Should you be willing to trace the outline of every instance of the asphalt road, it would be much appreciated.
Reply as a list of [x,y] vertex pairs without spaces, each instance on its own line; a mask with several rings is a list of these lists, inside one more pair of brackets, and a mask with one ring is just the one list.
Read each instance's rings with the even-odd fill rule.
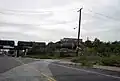
[[[47,73],[47,68],[45,68],[46,67],[45,65],[46,63],[43,64],[43,62],[36,61],[32,59],[26,58],[17,58],[5,56],[0,56],[0,81],[48,81],[47,79],[49,78],[45,76],[47,75],[45,75],[41,74],[41,70],[40,72],[41,69]],[[42,65],[44,65],[45,67],[43,68]]]
[[[6,57],[0,57],[0,74],[0,81],[120,81],[120,76],[117,76],[115,72],[114,73],[112,72],[106,71],[107,73],[99,71],[100,70],[86,69],[79,68],[73,67],[67,67],[69,66],[62,65],[58,63],[54,63],[54,61],[50,60],[35,60],[27,58],[15,58],[4,56]],[[1,78],[3,78],[5,79],[1,79]],[[112,74],[109,74],[110,73]],[[50,79],[51,78],[53,79]]]
[[2,73],[7,71],[17,66],[20,66],[22,64],[14,59],[15,58],[4,56],[0,56],[0,73]]
[[[116,73],[115,75],[115,72],[106,71],[106,74],[105,71],[103,72],[97,69],[92,70],[94,69],[86,69],[80,68],[70,67],[63,65],[57,64],[51,63],[53,64],[49,64],[49,69],[51,70],[52,74],[57,81],[120,81],[120,79],[119,74],[117,77],[117,74],[116,76],[117,72]],[[110,73],[112,74],[109,74]]]

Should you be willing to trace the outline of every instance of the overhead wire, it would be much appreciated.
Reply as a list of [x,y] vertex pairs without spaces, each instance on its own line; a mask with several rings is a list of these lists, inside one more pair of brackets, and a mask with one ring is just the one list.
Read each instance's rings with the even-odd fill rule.
[[[17,13],[15,12],[21,12],[24,14],[25,13],[36,13],[34,14],[39,13],[37,14],[41,13],[49,12],[51,11],[45,11],[41,12],[43,11],[38,12],[34,11],[26,11],[12,10],[2,10],[1,12],[0,10],[0,14],[8,14],[13,15]],[[96,14],[94,15],[84,12],[81,12],[88,15],[89,15],[93,17],[97,17],[99,19],[104,19],[102,17],[103,17],[113,20],[118,21],[119,21],[119,20],[109,16],[105,15],[102,13],[93,12],[92,10],[88,9],[88,11],[94,13],[92,14]],[[95,15],[103,16],[101,17],[100,17],[99,17]],[[20,14],[18,13],[16,14]]]
[[87,15],[93,18],[95,18],[105,20],[105,18],[98,16],[93,15],[85,12],[81,12],[85,15]]
[[110,16],[108,16],[102,13],[93,12],[92,10],[88,9],[88,11],[93,13],[97,15],[99,15],[106,18],[111,19],[116,21],[120,21],[119,19],[114,18]]
[[[42,11],[44,10],[40,11],[29,11],[15,10],[11,10],[3,9],[5,10],[1,9],[0,12],[0,14],[4,14],[13,15],[19,14],[22,15],[35,14],[39,14],[50,13],[52,11],[48,10],[46,10]],[[106,15],[102,13],[95,12],[89,9],[87,9],[88,11],[94,13],[95,15],[90,15],[93,17],[96,15],[97,15],[107,18],[112,20],[119,21],[120,21],[120,20]],[[83,12],[83,13],[88,14],[88,13]],[[74,8],[74,10],[75,10],[75,9]],[[98,17],[97,16],[97,18],[98,18]],[[100,17],[99,16],[99,18],[100,18]]]

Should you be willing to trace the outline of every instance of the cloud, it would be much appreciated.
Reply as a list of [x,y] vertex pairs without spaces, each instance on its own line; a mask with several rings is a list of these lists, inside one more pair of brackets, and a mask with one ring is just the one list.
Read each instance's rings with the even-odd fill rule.
[[[28,40],[51,41],[55,41],[60,39],[64,37],[76,37],[77,39],[77,28],[76,30],[72,29],[76,27],[78,28],[78,23],[79,13],[76,11],[83,6],[82,14],[81,31],[81,37],[84,39],[86,39],[86,37],[91,37],[89,38],[93,39],[96,37],[100,38],[100,39],[105,41],[108,40],[112,41],[114,40],[118,40],[120,39],[116,36],[119,32],[118,33],[119,28],[119,24],[120,16],[119,17],[120,11],[119,4],[119,0],[34,0],[36,1],[30,0],[4,0],[0,0],[0,29],[1,27],[0,33],[1,33],[0,37],[5,38],[7,38],[19,40]],[[99,13],[101,14],[96,14]]]
[[[2,32],[0,30],[0,35],[1,39],[5,39],[16,40],[16,41],[20,40],[35,40],[33,41],[38,40],[38,37],[36,36],[32,36],[26,35],[22,33],[14,32],[4,32],[6,31]],[[32,38],[33,39],[31,39],[31,38]]]

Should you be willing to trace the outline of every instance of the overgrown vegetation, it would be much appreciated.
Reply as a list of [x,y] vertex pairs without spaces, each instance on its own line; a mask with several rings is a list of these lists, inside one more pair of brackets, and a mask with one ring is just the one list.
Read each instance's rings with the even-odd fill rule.
[[74,58],[70,61],[77,63],[81,63],[81,66],[84,66],[93,67],[91,66],[95,65],[99,63],[101,58],[98,56],[81,56],[79,57]]
[[81,49],[83,49],[79,57],[77,57],[71,60],[73,62],[77,62],[78,64],[78,62],[82,64],[83,65],[91,64],[93,65],[98,64],[96,65],[100,64],[99,65],[111,66],[115,66],[120,67],[120,41],[110,42],[103,42],[96,38],[94,41],[92,41],[88,40],[83,43],[84,44],[84,48]]
[[38,53],[40,54],[32,54],[25,56],[27,57],[39,59],[55,59],[62,58],[58,55],[60,54],[55,53],[57,54],[44,53],[45,54]]
[[[111,66],[115,66],[120,67],[120,41],[109,42],[105,42],[98,40],[100,39],[95,38],[95,40],[94,41],[88,40],[84,42],[81,42],[82,45],[81,48],[82,49],[78,57],[73,56],[76,55],[76,54],[72,52],[74,54],[69,54],[68,52],[68,54],[64,51],[69,51],[65,49],[65,47],[64,50],[60,50],[60,49],[64,49],[62,47],[60,47],[59,43],[55,44],[52,43],[52,42],[48,44],[48,47],[41,52],[40,50],[37,50],[37,47],[34,47],[31,51],[29,55],[32,55],[28,57],[40,58],[51,59],[51,58],[54,59],[58,58],[71,57],[75,57],[71,59],[72,62],[81,63],[81,65],[85,66],[100,65]],[[69,49],[74,51],[76,49]],[[75,46],[74,48],[76,48]]]
[[113,55],[109,57],[106,57],[102,58],[101,62],[103,66],[104,65],[111,66],[115,66],[120,67],[120,56],[117,56]]

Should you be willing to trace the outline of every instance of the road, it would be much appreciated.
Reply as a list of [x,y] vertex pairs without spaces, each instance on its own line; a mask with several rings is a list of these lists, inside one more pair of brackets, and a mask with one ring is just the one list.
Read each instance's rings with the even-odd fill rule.
[[0,56],[0,73],[2,73],[15,67],[21,65],[21,63],[17,61],[16,62],[13,58],[9,58],[5,56]]
[[49,59],[43,60],[37,60],[26,58],[18,58],[4,57],[0,57],[0,65],[1,63],[0,70],[0,81],[120,81],[120,78],[119,73],[112,72],[106,71],[102,72],[96,69],[97,70],[90,69],[86,69],[74,67],[71,67],[57,63],[56,62],[55,64],[53,60],[47,60]]
[[80,69],[66,66],[55,64],[50,64],[49,67],[52,73],[56,79],[58,81],[120,81],[120,77],[115,76],[106,74],[100,73],[97,71],[90,70],[86,69]]
[[43,73],[49,74],[50,74],[50,73],[47,67],[48,63],[47,63],[40,61],[41,62],[32,59],[26,58],[16,58],[4,56],[0,57],[0,81],[48,81],[49,79],[49,77]]

